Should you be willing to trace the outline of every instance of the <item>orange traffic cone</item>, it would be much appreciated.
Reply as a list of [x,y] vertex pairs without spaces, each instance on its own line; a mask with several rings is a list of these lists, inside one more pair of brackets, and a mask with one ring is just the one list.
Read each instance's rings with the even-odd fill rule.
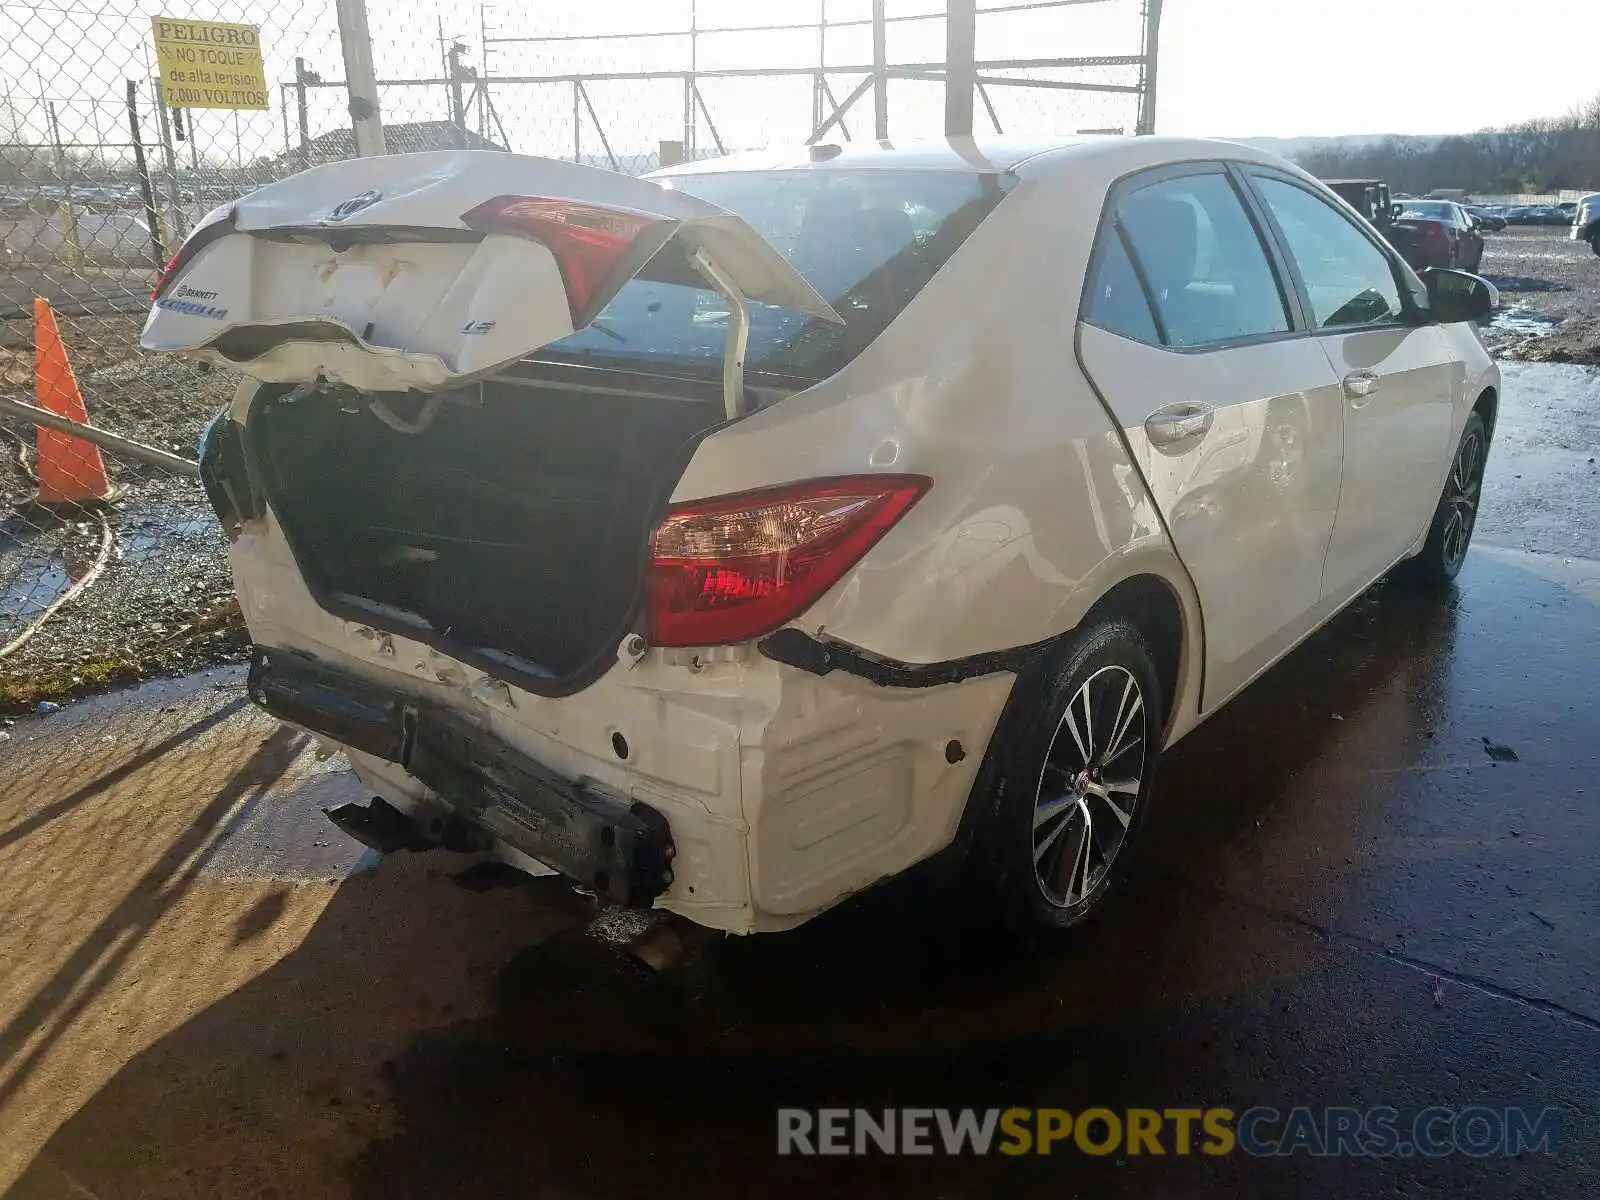
[[[105,502],[114,496],[99,447],[66,433],[41,427],[37,429],[37,473],[39,484],[38,503],[46,505],[77,504]],[[58,330],[55,315],[47,300],[37,296],[34,302],[36,359],[35,374],[37,407],[81,423],[88,423],[84,401]]]

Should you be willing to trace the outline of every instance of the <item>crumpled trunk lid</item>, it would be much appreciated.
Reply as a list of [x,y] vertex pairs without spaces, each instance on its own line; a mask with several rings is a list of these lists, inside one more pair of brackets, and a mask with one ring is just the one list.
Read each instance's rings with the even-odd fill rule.
[[329,164],[271,185],[213,214],[196,229],[162,277],[140,340],[143,348],[205,359],[273,384],[322,379],[368,391],[436,390],[478,380],[587,325],[619,288],[636,275],[710,287],[701,255],[744,297],[838,320],[838,315],[786,259],[738,216],[657,182],[576,164],[507,153],[463,151],[389,156]]

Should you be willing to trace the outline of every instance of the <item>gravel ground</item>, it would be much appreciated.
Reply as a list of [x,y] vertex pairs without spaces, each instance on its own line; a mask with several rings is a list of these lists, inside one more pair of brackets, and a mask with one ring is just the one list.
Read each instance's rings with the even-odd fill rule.
[[[80,596],[57,611],[24,646],[0,661],[0,712],[15,711],[107,685],[237,657],[243,644],[227,566],[224,541],[197,482],[106,454],[108,474],[125,493],[104,515],[113,541],[105,569]],[[93,423],[189,458],[203,423],[227,402],[234,385],[231,378],[178,361],[146,355],[135,349],[141,317],[136,315],[62,317],[63,334]],[[97,560],[105,535],[97,515],[66,521],[26,506],[34,493],[31,430],[10,427],[0,439],[0,645],[10,643]],[[12,321],[0,328],[0,385],[9,396],[32,400],[31,323]]]
[[1500,357],[1523,360],[1600,365],[1600,260],[1586,243],[1570,241],[1566,228],[1514,228],[1487,236],[1482,271],[1501,291],[1501,312],[1484,339]]

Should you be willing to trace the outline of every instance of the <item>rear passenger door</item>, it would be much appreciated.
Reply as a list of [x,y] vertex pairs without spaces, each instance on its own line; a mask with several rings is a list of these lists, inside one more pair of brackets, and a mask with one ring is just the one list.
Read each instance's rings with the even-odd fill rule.
[[1333,528],[1341,468],[1342,440],[1339,386],[1325,353],[1305,335],[1299,303],[1238,179],[1221,164],[1186,164],[1133,176],[1112,192],[1099,232],[1082,310],[1078,344],[1082,364],[1128,441],[1199,595],[1205,624],[1204,708],[1218,705],[1303,635],[1318,619],[1323,560]]
[[1254,167],[1247,172],[1264,209],[1279,230],[1305,295],[1320,345],[1342,385],[1344,410],[1344,468],[1336,521],[1325,570],[1324,592],[1336,603],[1349,598],[1383,573],[1416,541],[1432,517],[1452,447],[1453,399],[1465,388],[1465,368],[1451,352],[1441,327],[1418,324],[1406,318],[1401,275],[1391,257],[1344,213],[1301,180]]

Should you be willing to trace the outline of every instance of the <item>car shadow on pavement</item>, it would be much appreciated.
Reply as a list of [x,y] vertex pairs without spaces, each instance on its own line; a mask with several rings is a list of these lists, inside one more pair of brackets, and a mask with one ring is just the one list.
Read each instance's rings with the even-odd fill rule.
[[[304,735],[286,726],[276,730],[214,796],[194,820],[133,885],[124,898],[76,947],[71,955],[0,1031],[0,1061],[11,1065],[0,1087],[0,1106],[10,1101],[61,1035],[116,977],[122,966],[165,913],[193,886],[207,860],[207,848],[226,835],[226,819],[263,794],[298,755],[306,740]],[[164,751],[223,720],[241,706],[234,703],[161,744],[61,802],[68,807],[86,799]],[[27,827],[53,815],[51,808],[20,824]]]
[[[484,892],[455,885],[449,858],[397,857],[342,883],[301,944],[273,966],[135,1057],[50,1139],[12,1196],[517,1196],[988,1195],[1001,1165],[1014,1191],[1058,1196],[1069,1178],[1106,1193],[1234,1191],[1240,1167],[1196,1156],[1128,1169],[1083,1154],[1018,1164],[959,1160],[798,1160],[773,1157],[776,1107],[1240,1104],[1240,1091],[1308,1070],[1326,1033],[1315,1014],[1285,1015],[1329,965],[1330,945],[1302,922],[1263,919],[1272,895],[1253,896],[1254,909],[1217,900],[1241,860],[1262,856],[1262,827],[1296,820],[1294,781],[1354,755],[1389,762],[1426,744],[1450,673],[1456,606],[1377,590],[1171,755],[1139,872],[1124,901],[1067,944],[1029,953],[975,918],[959,893],[910,879],[876,889],[787,935],[714,941],[671,975],[653,975],[583,933],[583,911],[558,879]],[[1274,1040],[1272,1025],[1292,1030],[1290,1046]]]
[[225,722],[245,708],[248,701],[241,698],[219,708],[207,716],[183,727],[165,739],[83,785],[68,795],[52,802],[26,817],[0,830],[0,851],[27,838],[52,821],[56,820],[186,743]]

